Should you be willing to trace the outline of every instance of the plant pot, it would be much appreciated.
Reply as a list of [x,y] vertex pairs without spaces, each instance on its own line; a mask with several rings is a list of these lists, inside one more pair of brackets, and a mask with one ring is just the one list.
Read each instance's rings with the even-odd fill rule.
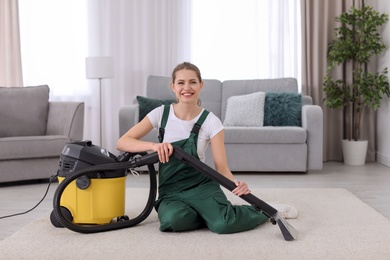
[[366,154],[367,153],[368,141],[366,140],[356,141],[342,140],[342,147],[344,162],[344,164],[349,165],[356,166],[360,166],[365,164]]

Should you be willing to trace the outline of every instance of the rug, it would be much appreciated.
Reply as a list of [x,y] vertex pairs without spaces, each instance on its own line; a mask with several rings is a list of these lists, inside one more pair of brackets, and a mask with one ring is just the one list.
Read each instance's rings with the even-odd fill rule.
[[[206,229],[196,231],[179,233],[163,233],[158,230],[159,224],[155,211],[143,222],[134,227],[101,233],[89,234],[81,234],[62,228],[53,227],[49,218],[49,213],[7,238],[0,242],[0,259],[163,259],[390,259],[390,221],[345,189],[259,189],[251,192],[266,202],[286,201],[295,205],[300,211],[299,218],[287,221],[298,230],[299,234],[297,239],[293,241],[285,241],[278,227],[267,222],[250,231],[235,234],[221,235],[215,234]],[[137,189],[132,188],[126,190],[126,213],[130,217],[138,215],[144,207],[148,193],[148,189]],[[234,204],[246,204],[246,202],[226,191],[229,198]]]

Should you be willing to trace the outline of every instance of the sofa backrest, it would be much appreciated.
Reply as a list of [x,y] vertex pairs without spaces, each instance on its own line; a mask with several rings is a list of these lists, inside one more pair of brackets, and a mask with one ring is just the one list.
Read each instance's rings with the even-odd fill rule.
[[49,88],[46,84],[41,86],[31,87],[0,87],[0,137],[23,136],[36,136],[45,135],[48,115],[49,103]]
[[[214,113],[216,116],[221,117],[221,107],[222,95],[221,97],[222,89],[221,91],[222,85],[221,81],[212,79],[204,79],[204,86],[201,92],[200,98],[202,106],[207,110]],[[175,96],[170,87],[171,78],[166,76],[158,76],[152,75],[148,77],[147,82],[146,97],[156,99],[175,99]]]
[[228,98],[232,96],[244,95],[253,93],[258,92],[287,92],[298,93],[298,89],[297,80],[294,78],[279,78],[277,79],[265,79],[243,80],[227,80],[222,82],[222,93],[221,116],[221,120],[223,121],[225,117],[227,102]]

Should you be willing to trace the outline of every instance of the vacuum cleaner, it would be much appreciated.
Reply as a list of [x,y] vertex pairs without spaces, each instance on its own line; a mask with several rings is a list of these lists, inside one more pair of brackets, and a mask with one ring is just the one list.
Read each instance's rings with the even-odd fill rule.
[[[66,144],[61,154],[58,173],[59,184],[54,194],[53,203],[53,210],[50,217],[52,224],[56,227],[65,227],[73,231],[81,233],[94,233],[120,229],[135,226],[147,218],[153,209],[157,194],[157,179],[154,164],[158,162],[158,153],[124,153],[116,157],[105,149],[95,145],[90,141],[77,141]],[[126,180],[128,169],[140,167],[145,165],[148,167],[150,182],[149,196],[143,211],[137,216],[131,219],[125,214],[125,200]],[[278,225],[285,240],[290,241],[296,239],[298,232],[284,219],[280,215],[276,209],[252,194],[239,196],[269,218],[273,225]],[[187,153],[179,147],[175,147],[172,156],[182,162],[191,166],[217,182],[231,192],[236,186],[234,183],[195,157]]]

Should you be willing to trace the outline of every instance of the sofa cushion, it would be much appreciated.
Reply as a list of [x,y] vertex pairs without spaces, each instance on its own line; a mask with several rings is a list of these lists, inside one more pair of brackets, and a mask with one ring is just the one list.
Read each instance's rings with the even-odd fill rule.
[[223,124],[226,126],[263,126],[264,109],[265,93],[263,92],[258,92],[250,94],[245,95],[233,96],[228,98],[227,103],[226,115]]
[[301,126],[302,95],[301,94],[295,93],[289,93],[285,92],[281,93],[271,93],[266,93],[264,109],[264,126]]
[[48,102],[49,98],[49,87],[45,85],[46,86],[26,87],[0,87],[0,137],[23,136],[34,136],[45,135],[49,104]]
[[0,138],[0,145],[3,149],[0,149],[0,160],[8,160],[27,159],[38,158],[55,157],[59,157],[66,143],[70,142],[70,138],[66,136],[56,135],[52,135],[48,136],[33,136],[11,137]]
[[137,96],[136,98],[138,102],[139,106],[139,121],[141,121],[149,112],[158,107],[162,105],[169,105],[176,101],[174,100],[163,100],[148,98],[140,96]]
[[306,143],[307,138],[307,134],[306,130],[300,127],[289,126],[279,127],[268,126],[262,127],[230,127],[226,126],[224,130],[225,130],[225,143],[231,143],[242,144],[246,143],[251,144],[257,144],[261,143],[266,144],[293,144]]

